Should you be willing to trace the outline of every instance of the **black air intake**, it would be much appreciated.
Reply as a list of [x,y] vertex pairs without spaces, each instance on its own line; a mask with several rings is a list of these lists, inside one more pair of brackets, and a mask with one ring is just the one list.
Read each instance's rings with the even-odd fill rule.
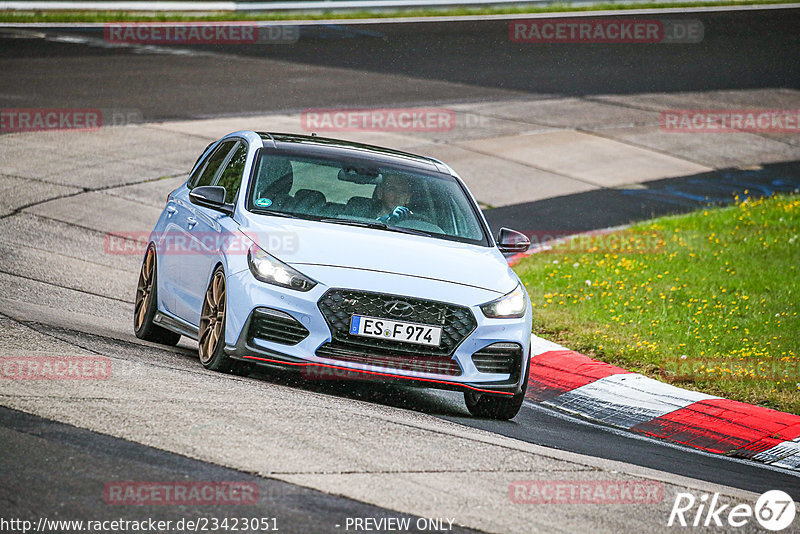
[[483,373],[511,374],[517,364],[521,361],[522,355],[522,347],[516,343],[501,342],[490,345],[476,352],[472,356],[473,362],[478,370]]
[[304,339],[309,335],[309,330],[306,328],[292,316],[284,312],[268,308],[256,308],[252,314],[248,331],[248,340],[252,343],[253,338],[288,345],[295,345]]

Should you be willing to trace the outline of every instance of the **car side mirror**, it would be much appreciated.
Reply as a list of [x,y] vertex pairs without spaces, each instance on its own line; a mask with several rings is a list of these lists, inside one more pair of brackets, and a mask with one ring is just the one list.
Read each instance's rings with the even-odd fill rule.
[[201,206],[220,211],[229,215],[233,215],[233,205],[225,203],[226,191],[224,187],[218,186],[200,186],[192,189],[189,194],[189,198],[192,203]]
[[531,245],[529,238],[520,232],[504,227],[502,227],[499,231],[496,239],[499,250],[503,253],[519,253],[527,251]]

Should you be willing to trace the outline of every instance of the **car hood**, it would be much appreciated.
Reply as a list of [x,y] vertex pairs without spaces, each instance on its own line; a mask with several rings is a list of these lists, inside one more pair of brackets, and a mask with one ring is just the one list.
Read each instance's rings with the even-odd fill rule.
[[470,286],[504,294],[512,290],[517,283],[517,279],[497,249],[434,238],[405,234],[382,230],[298,219],[280,219],[276,217],[260,216],[268,221],[247,221],[239,228],[268,253],[302,271],[302,265],[317,265],[342,267],[411,276]]

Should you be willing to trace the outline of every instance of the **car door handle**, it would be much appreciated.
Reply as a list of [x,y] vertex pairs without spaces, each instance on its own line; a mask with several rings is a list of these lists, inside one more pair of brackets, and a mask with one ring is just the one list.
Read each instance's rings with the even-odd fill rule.
[[173,206],[168,206],[166,209],[166,211],[168,215],[169,218],[177,212],[177,208]]
[[190,229],[197,224],[197,220],[193,217],[188,217],[187,220],[187,224],[189,229]]

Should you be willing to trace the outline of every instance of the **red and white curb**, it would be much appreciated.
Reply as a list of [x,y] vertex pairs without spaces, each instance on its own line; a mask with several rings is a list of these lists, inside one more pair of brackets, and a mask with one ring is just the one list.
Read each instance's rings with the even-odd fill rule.
[[714,453],[755,460],[780,467],[800,470],[800,416],[679,388],[582,355],[536,336],[532,336],[530,379],[526,396],[532,400],[601,423]]

